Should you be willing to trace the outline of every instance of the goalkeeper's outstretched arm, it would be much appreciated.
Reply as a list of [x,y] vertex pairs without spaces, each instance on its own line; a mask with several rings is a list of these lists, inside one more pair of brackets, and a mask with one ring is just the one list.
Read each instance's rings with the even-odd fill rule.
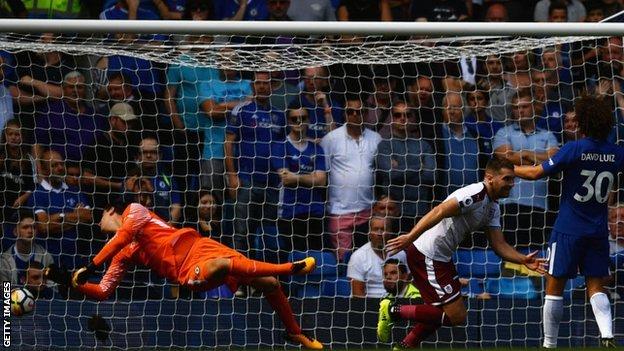
[[[123,222],[119,224],[114,236],[100,251],[93,260],[92,264],[97,267],[108,261],[124,248],[132,242],[136,233],[141,230],[146,223],[151,219],[149,210],[140,204],[136,203],[129,204],[128,212]],[[113,214],[114,210],[110,210],[104,214],[100,226],[102,227],[105,220],[115,221],[116,219]]]
[[99,283],[92,283],[88,282],[75,286],[75,289],[85,294],[89,298],[101,301],[108,299],[122,280],[130,264],[132,264],[132,256],[136,251],[131,247],[134,245],[129,245],[114,256],[110,265]]

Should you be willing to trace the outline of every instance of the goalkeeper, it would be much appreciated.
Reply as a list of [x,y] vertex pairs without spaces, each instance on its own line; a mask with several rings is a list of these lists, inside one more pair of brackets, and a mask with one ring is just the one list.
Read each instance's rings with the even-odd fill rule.
[[[123,209],[112,207],[106,210],[100,223],[102,231],[116,233],[112,239],[103,247],[90,264],[75,271],[72,276],[54,267],[47,267],[46,277],[60,284],[69,284],[89,297],[99,300],[106,300],[116,288],[131,264],[141,264],[149,267],[157,273],[173,282],[186,286],[195,291],[206,291],[225,284],[235,292],[239,284],[248,284],[263,293],[286,327],[286,339],[310,349],[322,349],[322,343],[304,334],[295,319],[291,308],[275,276],[291,274],[301,275],[309,273],[315,268],[315,258],[309,258],[293,263],[273,264],[252,260],[233,250],[209,238],[203,237],[192,228],[177,229],[169,225],[155,214],[139,203],[132,203]],[[101,281],[97,284],[86,282],[96,269],[109,261],[111,262]]]

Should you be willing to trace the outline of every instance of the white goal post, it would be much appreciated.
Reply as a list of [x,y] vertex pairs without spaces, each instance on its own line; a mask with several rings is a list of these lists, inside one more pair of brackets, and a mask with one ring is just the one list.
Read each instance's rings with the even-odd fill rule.
[[[253,98],[254,74],[269,74],[271,103],[286,128],[285,111],[299,108],[319,115],[312,138],[316,143],[344,122],[346,100],[359,98],[368,119],[362,123],[384,138],[387,154],[371,156],[372,184],[364,185],[379,201],[389,194],[411,219],[420,217],[435,203],[461,184],[454,180],[479,179],[483,160],[493,156],[496,131],[513,123],[517,99],[528,98],[536,117],[545,119],[543,129],[553,135],[547,142],[559,146],[576,136],[571,106],[581,91],[603,94],[614,100],[614,113],[624,111],[624,88],[613,88],[624,76],[622,43],[624,23],[505,23],[158,21],[0,19],[0,60],[12,72],[1,75],[15,93],[15,114],[30,142],[37,139],[37,118],[50,118],[46,109],[65,102],[65,85],[74,82],[73,101],[83,100],[94,116],[108,121],[119,102],[128,102],[134,113],[123,112],[123,122],[142,120],[149,107],[153,124],[136,127],[168,140],[160,144],[172,175],[163,179],[160,194],[182,193],[182,224],[202,229],[199,197],[214,190],[205,185],[205,178],[226,177],[205,162],[217,157],[211,147],[223,149],[225,134],[236,128],[231,110],[241,111]],[[283,326],[258,296],[234,300],[225,288],[202,295],[175,292],[164,279],[155,278],[139,268],[136,281],[127,281],[120,296],[101,303],[60,298],[39,299],[34,313],[15,321],[13,344],[34,349],[61,347],[168,348],[284,347]],[[492,346],[535,347],[541,342],[542,279],[499,260],[481,239],[465,242],[456,257],[459,275],[468,282],[463,291],[468,301],[468,326],[444,329],[426,341],[427,346],[458,348]],[[379,298],[352,298],[346,260],[337,261],[330,243],[330,220],[340,217],[322,199],[320,249],[308,249],[318,255],[321,269],[308,277],[285,282],[298,322],[330,347],[376,348],[375,324]],[[533,214],[506,205],[503,223],[517,222],[505,235],[514,241],[516,232],[527,237],[518,246],[543,248],[552,226],[549,217],[558,209],[558,178],[517,197],[545,205]],[[560,346],[592,346],[598,334],[584,298],[580,279],[566,288],[566,321],[562,326]],[[279,235],[284,223],[273,219],[256,227],[249,255],[261,260],[282,260],[301,253]],[[405,105],[411,139],[418,139],[417,167],[406,162],[411,151],[396,151],[394,143],[394,108]],[[223,188],[212,200],[221,204],[222,235],[237,236],[236,220],[249,220],[250,213],[239,215],[240,193],[230,197]],[[100,314],[113,326],[109,341],[97,341],[87,327],[86,316]],[[474,131],[456,138],[448,125],[449,111],[455,109],[463,117],[474,116]],[[41,53],[63,53],[60,79],[44,81],[45,70]],[[621,300],[614,300],[615,335],[621,339],[624,314]],[[261,200],[246,198],[246,203],[279,207],[282,216],[284,200],[267,196]],[[614,258],[617,273],[613,297],[623,292],[624,264]],[[106,240],[93,225],[89,243],[96,250]],[[27,84],[23,77],[41,80],[56,89],[38,89]],[[74,144],[65,128],[63,139],[47,141],[63,148]],[[287,188],[279,182],[259,187],[277,194]],[[13,221],[6,219],[3,241],[12,240]],[[115,97],[110,86],[130,88],[132,94]],[[483,134],[477,123],[485,121],[500,128]],[[89,195],[106,197],[117,190],[96,188]],[[624,115],[614,139],[624,141]],[[405,335],[404,324],[395,331],[395,342]],[[368,236],[353,225],[353,232],[366,242]],[[84,251],[75,254],[86,260],[97,253]],[[42,98],[24,108],[24,98]],[[254,140],[256,146],[273,140]],[[172,181],[185,184],[174,190]],[[216,104],[223,108],[212,117]],[[287,143],[285,135],[281,135],[278,143]],[[126,163],[139,163],[138,155]],[[135,288],[145,295],[136,299]],[[417,201],[409,191],[419,192]],[[171,120],[181,118],[181,127]],[[273,169],[265,174],[278,175]]]
[[280,34],[299,35],[331,35],[340,34],[363,35],[383,35],[402,36],[407,35],[430,36],[614,36],[624,34],[624,23],[544,23],[522,22],[495,23],[473,22],[330,22],[240,21],[178,21],[164,20],[160,21],[88,20],[51,20],[29,19],[0,19],[0,31],[22,33],[52,32],[59,33],[151,33],[196,34],[249,35],[276,35]]

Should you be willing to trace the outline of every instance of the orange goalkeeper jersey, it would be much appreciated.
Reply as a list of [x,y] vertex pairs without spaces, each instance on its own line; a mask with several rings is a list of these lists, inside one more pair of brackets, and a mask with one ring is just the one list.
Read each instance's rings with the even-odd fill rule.
[[[169,225],[155,214],[143,206],[137,203],[133,203],[127,207],[122,216],[122,224],[114,236],[92,260],[97,267],[110,260],[123,249],[135,241],[135,246],[128,248],[129,252],[123,257],[132,258],[133,263],[142,264],[148,266],[161,276],[165,277],[173,282],[177,282],[182,265],[193,245],[201,236],[194,229],[188,228],[178,229]],[[136,254],[136,250],[141,251]]]

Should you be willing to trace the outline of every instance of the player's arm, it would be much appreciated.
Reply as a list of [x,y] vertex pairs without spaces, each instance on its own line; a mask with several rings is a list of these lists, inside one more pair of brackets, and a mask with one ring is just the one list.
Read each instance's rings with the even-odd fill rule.
[[182,13],[175,11],[171,10],[167,4],[162,0],[153,0],[153,2],[159,13],[162,19],[167,20],[181,20],[182,18]]
[[516,165],[514,168],[515,175],[523,179],[532,180],[543,178],[545,174],[542,164],[534,166],[520,166]]
[[390,240],[385,247],[389,255],[393,255],[401,251],[407,247],[423,233],[437,224],[445,218],[456,216],[462,213],[459,202],[456,198],[451,198],[435,207],[423,217],[409,233]]
[[503,260],[519,264],[523,264],[528,268],[542,274],[546,274],[546,259],[535,257],[539,251],[535,251],[527,255],[525,255],[517,251],[505,241],[504,236],[500,228],[501,227],[488,227],[485,231],[489,241],[493,249]]
[[367,292],[366,291],[366,283],[358,280],[352,279],[351,280],[351,293],[353,297],[366,297]]
[[131,259],[134,252],[128,245],[126,248],[118,253],[112,260],[112,261],[106,272],[98,284],[88,282],[76,286],[75,289],[85,294],[88,297],[100,301],[106,300],[112,294],[123,278],[131,263]]
[[[80,268],[73,274],[72,283],[74,287],[83,283],[100,266],[111,259],[126,246],[132,242],[136,233],[142,230],[142,228],[151,218],[149,211],[143,206],[137,203],[132,203],[128,213],[114,236],[99,252],[88,266]],[[114,211],[112,208],[110,211]]]
[[322,171],[315,171],[311,173],[307,174],[300,174],[294,173],[290,171],[286,168],[282,168],[278,170],[278,174],[284,186],[291,187],[296,187],[301,186],[310,188],[313,187],[319,187],[326,186],[327,180],[326,172]]
[[558,148],[554,147],[542,152],[538,152],[536,151],[529,155],[533,157],[533,163],[538,164],[547,160],[557,153],[558,149]]
[[236,191],[240,185],[238,176],[236,171],[235,144],[238,138],[236,134],[227,131],[224,145],[225,161],[226,176],[227,184],[230,194],[231,198],[236,198]]
[[531,162],[527,159],[527,154],[525,150],[515,151],[510,146],[505,144],[495,149],[494,152],[495,156],[502,159],[506,159],[515,165],[518,165]]

